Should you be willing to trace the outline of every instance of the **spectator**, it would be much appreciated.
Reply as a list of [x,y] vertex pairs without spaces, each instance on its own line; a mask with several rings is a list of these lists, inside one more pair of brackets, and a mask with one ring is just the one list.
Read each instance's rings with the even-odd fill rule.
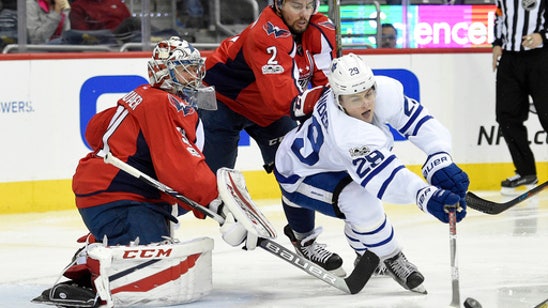
[[[405,289],[420,293],[427,293],[423,285],[424,278],[415,265],[409,262],[400,248],[390,221],[384,211],[382,201],[404,204],[416,203],[421,210],[432,215],[446,224],[449,218],[444,206],[461,202],[463,208],[455,215],[459,221],[466,215],[464,199],[469,183],[467,175],[453,163],[449,154],[451,147],[449,132],[418,102],[404,95],[401,83],[394,79],[382,76],[374,76],[370,68],[356,55],[350,54],[334,60],[328,77],[331,89],[319,98],[310,118],[285,136],[276,154],[275,175],[281,187],[285,213],[289,223],[283,231],[295,242],[291,229],[304,229],[314,234],[314,215],[316,211],[328,216],[344,219],[345,225],[344,230],[348,243],[357,255],[355,265],[364,253],[374,253],[380,258],[388,273]],[[390,124],[427,154],[428,158],[423,167],[423,173],[428,183],[407,169],[391,151],[394,141],[393,136],[386,124]]]
[[30,44],[42,44],[50,42],[56,42],[60,41],[61,34],[70,28],[70,24],[68,20],[68,13],[70,9],[70,6],[67,0],[26,0],[27,9],[27,30],[29,37]]
[[8,44],[12,44],[17,42],[18,31],[17,24],[17,0],[1,0],[0,5],[0,48],[2,48]]
[[[331,61],[336,55],[335,27],[325,15],[316,12],[318,8],[318,1],[302,0],[276,0],[273,5],[265,8],[261,13],[257,20],[236,36],[225,39],[206,61],[207,72],[204,82],[215,87],[219,110],[214,111],[200,110],[200,115],[204,125],[205,137],[204,153],[208,165],[214,172],[222,167],[234,168],[236,162],[240,132],[244,129],[257,143],[261,151],[265,170],[272,173],[276,149],[286,133],[297,125],[294,119],[298,119],[313,107],[312,103],[322,92],[327,82],[326,76]],[[339,256],[328,251],[321,245],[315,242],[315,238],[307,242],[307,249],[330,260],[330,266],[326,268],[326,263],[318,261],[315,257],[307,253],[306,258],[337,274],[343,275],[342,262]],[[304,104],[292,104],[293,100],[310,85],[314,87]],[[302,234],[296,229],[299,240],[305,238],[309,234]],[[302,246],[295,246],[297,253],[303,255]]]
[[65,39],[70,43],[116,43],[117,40],[124,42],[133,40],[139,35],[141,28],[139,18],[132,17],[127,7],[121,0],[76,0],[70,5],[72,6],[70,15],[71,29],[77,31],[70,31],[70,35]]
[[501,194],[515,194],[518,187],[525,185],[535,185],[538,181],[534,155],[529,145],[527,128],[523,123],[528,119],[529,111],[529,96],[531,96],[540,122],[544,130],[548,132],[548,88],[546,84],[548,77],[548,21],[545,1],[519,2],[507,0],[497,0],[497,9],[495,19],[493,48],[492,53],[492,67],[496,74],[496,118],[511,155],[515,170],[515,175],[501,181]]
[[102,30],[107,29],[113,31],[123,23],[126,20],[131,17],[131,15],[126,5],[119,0],[75,0],[72,4],[72,8],[70,16],[72,28],[78,30]]
[[181,12],[180,17],[184,25],[183,26],[187,28],[200,28],[203,26],[204,8],[201,0],[178,0],[177,4],[179,8],[177,10]]
[[393,24],[389,23],[383,23],[381,26],[381,32],[382,30],[381,39],[381,48],[396,48],[397,42],[397,31]]

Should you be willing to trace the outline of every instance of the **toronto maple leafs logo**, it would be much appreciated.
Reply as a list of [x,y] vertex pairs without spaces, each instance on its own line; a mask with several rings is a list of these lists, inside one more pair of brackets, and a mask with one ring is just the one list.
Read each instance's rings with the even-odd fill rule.
[[186,116],[195,113],[195,109],[184,101],[172,95],[168,95],[169,100],[172,105],[178,110],[176,111],[182,111],[185,117]]
[[263,28],[267,34],[268,35],[274,34],[274,37],[277,38],[281,38],[288,37],[291,35],[289,31],[284,29],[280,29],[279,27],[275,26],[270,22],[267,22],[263,27]]
[[337,66],[337,62],[335,62],[332,64],[331,71],[332,72],[334,72],[336,70]]

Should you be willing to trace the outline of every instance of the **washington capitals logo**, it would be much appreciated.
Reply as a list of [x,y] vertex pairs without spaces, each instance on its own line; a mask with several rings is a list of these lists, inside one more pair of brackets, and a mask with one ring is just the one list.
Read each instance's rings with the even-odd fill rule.
[[196,111],[195,110],[194,108],[190,106],[180,99],[172,95],[168,95],[169,100],[172,105],[178,110],[176,111],[182,111],[185,117],[186,116],[192,114]]
[[274,37],[277,38],[281,38],[288,37],[291,35],[289,31],[288,30],[280,29],[279,27],[275,26],[270,22],[267,22],[263,27],[263,28],[267,34],[268,35],[274,34]]

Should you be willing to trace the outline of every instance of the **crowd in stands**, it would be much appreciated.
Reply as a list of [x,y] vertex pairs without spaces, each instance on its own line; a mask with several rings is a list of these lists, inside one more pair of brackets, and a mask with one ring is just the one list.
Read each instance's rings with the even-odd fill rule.
[[[141,22],[140,15],[141,1],[137,0],[25,0],[26,6],[26,15],[27,44],[41,44],[58,45],[62,44],[79,45],[90,45],[103,44],[113,46],[120,46],[125,43],[132,42],[141,42]],[[162,1],[150,0],[151,6],[150,10],[156,12],[155,16],[175,20],[158,25],[154,19],[151,23],[151,41],[154,43],[173,35],[182,37],[191,42],[199,42],[207,34],[201,34],[196,40],[195,29],[207,29],[211,30],[212,18],[216,18],[210,11],[210,1],[204,0],[177,0],[174,6],[169,6],[171,1]],[[0,0],[0,51],[8,44],[18,43],[18,23],[17,0]],[[248,24],[256,18],[249,11],[249,6],[240,5],[236,3],[220,1],[221,11],[220,22],[224,24]],[[257,0],[259,12],[272,3],[272,0]],[[401,0],[377,0],[382,4],[401,4]],[[321,3],[327,4],[329,1],[322,0]],[[363,0],[364,4],[373,0]],[[458,4],[461,0],[453,0]],[[218,33],[216,38],[221,37]]]

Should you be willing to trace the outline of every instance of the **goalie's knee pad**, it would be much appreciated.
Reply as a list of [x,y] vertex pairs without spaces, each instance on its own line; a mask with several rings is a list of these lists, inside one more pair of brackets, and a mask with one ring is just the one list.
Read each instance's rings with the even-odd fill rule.
[[92,274],[96,291],[102,301],[108,306],[122,307],[135,306],[165,306],[182,304],[195,301],[208,294],[212,288],[212,269],[211,252],[213,248],[213,240],[209,238],[199,238],[188,242],[169,244],[158,244],[131,246],[118,246],[114,247],[96,246],[88,249],[87,265]]

